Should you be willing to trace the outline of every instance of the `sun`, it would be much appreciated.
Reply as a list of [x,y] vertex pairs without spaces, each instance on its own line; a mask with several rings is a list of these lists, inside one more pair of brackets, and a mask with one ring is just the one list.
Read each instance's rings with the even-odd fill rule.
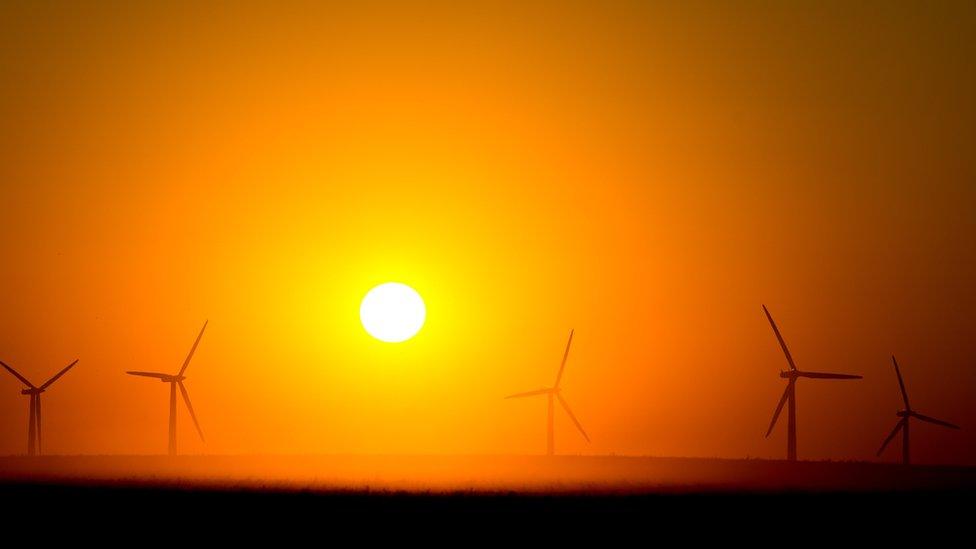
[[360,308],[360,319],[365,330],[376,339],[386,342],[396,343],[405,341],[415,336],[424,324],[426,316],[426,307],[419,293],[409,286],[395,282],[388,282],[372,288],[362,300]]

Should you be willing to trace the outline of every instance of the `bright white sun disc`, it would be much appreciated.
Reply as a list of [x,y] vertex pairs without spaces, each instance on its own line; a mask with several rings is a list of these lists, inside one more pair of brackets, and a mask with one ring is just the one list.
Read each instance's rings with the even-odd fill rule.
[[426,309],[423,299],[413,288],[401,283],[391,282],[379,285],[370,290],[363,299],[360,308],[360,317],[362,325],[369,334],[381,341],[394,343],[405,341],[413,337],[423,326],[426,316]]

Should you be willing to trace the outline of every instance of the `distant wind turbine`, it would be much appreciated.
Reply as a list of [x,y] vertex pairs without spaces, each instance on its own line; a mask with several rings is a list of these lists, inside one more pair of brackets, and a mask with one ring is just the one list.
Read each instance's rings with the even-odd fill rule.
[[1,365],[24,384],[26,388],[21,390],[21,394],[30,396],[29,403],[28,448],[28,455],[32,456],[42,454],[41,407],[41,394],[79,361],[76,359],[39,387],[33,384],[7,364],[0,361]]
[[132,371],[125,372],[131,375],[148,377],[160,379],[163,383],[170,383],[169,416],[168,451],[169,456],[177,455],[176,419],[176,389],[179,388],[191,418],[202,441],[206,441],[196,417],[186,388],[183,382],[185,378],[184,374],[207,326],[207,322],[205,322],[182,366],[178,373],[174,375],[154,372]]
[[931,423],[954,429],[959,429],[960,427],[954,424],[923,415],[911,409],[908,397],[898,364],[893,355],[892,359],[902,395],[905,407],[905,409],[895,413],[900,419],[893,430],[884,441],[877,453],[877,457],[881,455],[887,446],[900,430],[902,431],[903,463],[906,465],[910,464],[909,420],[913,417],[922,421]]
[[577,428],[586,440],[590,443],[590,440],[584,429],[571,410],[568,404],[561,394],[560,383],[568,356],[573,337],[574,330],[571,330],[564,354],[555,382],[552,387],[510,395],[504,398],[510,399],[515,398],[527,397],[545,394],[548,398],[547,433],[547,455],[551,457],[554,453],[554,399],[557,399]]
[[801,371],[797,369],[785,342],[767,308],[763,304],[763,310],[789,363],[789,371],[780,371],[780,377],[790,380],[776,408],[770,424],[765,436],[768,437],[771,433],[782,410],[784,404],[788,402],[788,421],[787,460],[796,462],[796,406],[795,387],[797,379],[802,377],[816,379],[863,379],[860,375],[811,372]]

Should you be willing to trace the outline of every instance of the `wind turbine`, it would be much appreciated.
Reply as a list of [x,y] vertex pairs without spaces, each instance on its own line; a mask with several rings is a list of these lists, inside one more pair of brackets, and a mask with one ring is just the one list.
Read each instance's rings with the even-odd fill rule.
[[527,397],[545,394],[548,398],[547,429],[547,455],[551,457],[554,453],[554,398],[558,401],[585,439],[590,443],[590,439],[577,419],[571,410],[568,404],[561,394],[560,383],[568,356],[573,337],[574,330],[571,330],[562,361],[559,368],[555,382],[551,387],[520,393],[513,394],[506,397],[506,399]]
[[954,429],[959,429],[959,426],[918,413],[911,409],[906,389],[896,359],[892,355],[892,359],[902,395],[905,408],[895,414],[901,418],[883,443],[876,455],[880,456],[892,439],[896,436],[899,431],[902,431],[903,459],[903,464],[908,465],[910,463],[909,426],[909,419],[913,417],[919,420],[935,424]]
[[170,384],[169,414],[168,453],[171,457],[176,455],[176,391],[178,386],[191,418],[202,441],[206,441],[196,417],[186,388],[183,382],[185,378],[184,374],[207,326],[206,320],[178,373],[174,375],[154,372],[134,371],[127,371],[126,374],[160,379],[161,382]]
[[41,418],[41,394],[79,361],[76,359],[39,387],[34,385],[7,364],[0,361],[1,365],[24,384],[26,388],[21,390],[21,394],[30,396],[29,403],[28,448],[28,456],[38,455],[42,453]]
[[770,435],[782,410],[784,404],[788,402],[788,422],[787,457],[788,461],[796,461],[796,402],[795,389],[796,381],[802,377],[816,379],[862,379],[861,375],[857,375],[813,372],[801,371],[797,369],[785,342],[765,305],[763,305],[763,309],[789,364],[789,371],[780,371],[780,377],[790,380],[776,408],[765,437]]

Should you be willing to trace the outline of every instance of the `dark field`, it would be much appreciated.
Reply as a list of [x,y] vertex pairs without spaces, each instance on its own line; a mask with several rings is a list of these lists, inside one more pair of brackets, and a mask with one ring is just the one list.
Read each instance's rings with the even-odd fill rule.
[[364,524],[399,525],[411,528],[498,527],[552,520],[561,524],[578,516],[589,527],[604,521],[622,521],[659,528],[693,528],[700,535],[717,534],[713,528],[739,529],[754,522],[768,531],[783,529],[789,517],[805,516],[811,536],[842,527],[891,528],[892,517],[904,517],[901,529],[941,522],[939,532],[969,524],[972,495],[976,494],[976,468],[891,465],[849,462],[799,462],[671,458],[460,456],[239,456],[123,457],[0,457],[0,499],[18,503],[17,509],[42,509],[49,515],[160,519],[177,509],[181,520],[209,526],[231,524],[261,529],[284,523],[304,527],[345,527]]

